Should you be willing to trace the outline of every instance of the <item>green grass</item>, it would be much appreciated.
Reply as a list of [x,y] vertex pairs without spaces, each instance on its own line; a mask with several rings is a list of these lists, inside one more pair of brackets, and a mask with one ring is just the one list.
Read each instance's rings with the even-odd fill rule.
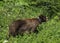
[[[26,9],[24,9],[24,7],[22,5],[19,5],[19,4],[23,4],[18,2],[7,2],[7,3],[6,2],[0,2],[0,43],[3,43],[5,39],[5,41],[7,36],[8,36],[8,33],[9,31],[8,30],[9,30],[9,25],[13,21],[18,19],[27,19],[27,18],[34,18],[34,17],[38,17],[42,12],[41,8],[33,7],[32,6],[26,7]],[[39,30],[39,33],[38,34],[33,33],[28,35],[26,34],[23,37],[19,35],[20,36],[12,37],[8,41],[7,43],[60,43],[60,20],[59,19],[58,16],[56,16],[45,23],[40,24],[37,28]],[[15,3],[16,5],[13,4]],[[60,12],[58,14],[60,14]],[[24,5],[24,2],[23,2]],[[26,4],[26,3],[25,3]],[[28,4],[27,4],[28,5]],[[19,5],[19,6],[18,5]]]

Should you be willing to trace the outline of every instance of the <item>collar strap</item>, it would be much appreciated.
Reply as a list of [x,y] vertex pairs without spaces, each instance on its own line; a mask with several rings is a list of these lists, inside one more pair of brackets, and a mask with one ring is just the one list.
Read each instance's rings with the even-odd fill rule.
[[38,20],[41,24],[41,20],[38,16]]

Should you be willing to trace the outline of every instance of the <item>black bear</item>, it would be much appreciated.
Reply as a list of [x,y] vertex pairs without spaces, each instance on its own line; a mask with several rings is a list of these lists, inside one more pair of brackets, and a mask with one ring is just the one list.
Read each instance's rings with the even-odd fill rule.
[[43,15],[40,15],[39,18],[26,19],[22,20],[23,19],[19,20],[13,21],[11,25],[9,27],[9,36],[12,35],[12,36],[16,36],[18,34],[28,33],[35,32],[37,31],[36,27],[43,22],[46,22],[47,21],[47,17]]

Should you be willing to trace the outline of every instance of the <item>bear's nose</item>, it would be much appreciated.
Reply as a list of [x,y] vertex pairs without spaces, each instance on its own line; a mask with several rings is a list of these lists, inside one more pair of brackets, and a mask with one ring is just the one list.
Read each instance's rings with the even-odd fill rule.
[[46,17],[46,21],[48,21],[48,17]]

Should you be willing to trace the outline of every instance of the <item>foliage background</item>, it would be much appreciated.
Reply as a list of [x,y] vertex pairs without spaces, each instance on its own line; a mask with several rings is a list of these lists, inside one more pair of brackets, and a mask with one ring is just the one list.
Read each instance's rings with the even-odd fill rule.
[[5,42],[3,41],[6,40],[7,35],[8,37],[9,24],[13,21],[19,19],[24,19],[37,17],[41,14],[46,15],[49,19],[50,20],[45,23],[40,24],[37,28],[39,31],[40,32],[36,35],[37,34],[33,33],[29,35],[26,35],[26,33],[23,37],[21,36],[20,35],[15,37],[16,38],[12,37],[10,38],[7,43],[60,43],[60,0],[0,0],[0,43],[1,43]]

